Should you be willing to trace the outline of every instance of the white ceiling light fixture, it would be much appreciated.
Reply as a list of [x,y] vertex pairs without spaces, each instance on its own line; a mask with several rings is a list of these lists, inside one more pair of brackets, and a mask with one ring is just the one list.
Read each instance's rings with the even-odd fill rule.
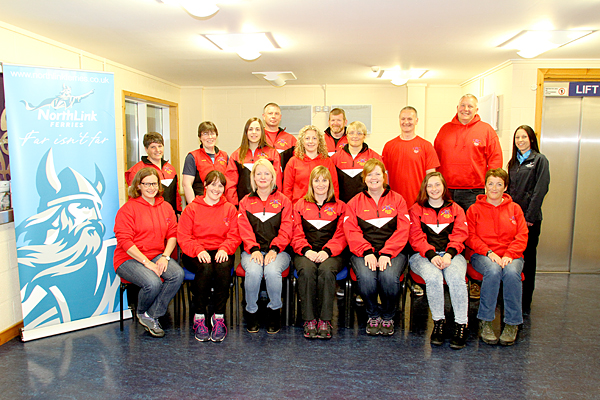
[[517,54],[523,58],[533,58],[547,51],[563,46],[588,35],[595,32],[595,30],[523,30],[512,38],[498,46],[518,50]]
[[429,70],[421,69],[401,70],[397,68],[393,69],[383,69],[379,71],[377,78],[382,79],[391,80],[391,83],[396,86],[401,86],[407,83],[409,80],[422,78]]
[[292,71],[266,71],[264,72],[254,72],[251,73],[259,79],[264,79],[268,81],[272,85],[276,87],[281,87],[285,85],[287,80],[295,80],[297,79],[295,75]]
[[183,8],[190,14],[193,16],[201,18],[207,18],[212,16],[218,12],[220,8],[216,6],[216,1],[210,0],[157,0],[165,4],[181,6]]
[[205,34],[201,35],[213,44],[219,49],[224,51],[235,52],[243,59],[249,61],[255,60],[261,56],[261,51],[267,51],[280,48],[274,39],[271,33],[267,32],[259,33],[227,34]]

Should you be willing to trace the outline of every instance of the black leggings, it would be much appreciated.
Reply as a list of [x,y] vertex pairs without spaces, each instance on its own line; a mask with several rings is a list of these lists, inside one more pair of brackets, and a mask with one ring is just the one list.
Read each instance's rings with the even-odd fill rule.
[[186,269],[195,274],[195,278],[191,285],[191,293],[192,291],[195,307],[195,313],[208,315],[207,310],[210,293],[213,287],[212,301],[215,314],[225,314],[227,302],[229,297],[229,290],[231,279],[231,269],[234,263],[234,255],[229,255],[229,259],[221,264],[214,261],[217,250],[208,251],[212,261],[211,263],[201,263],[197,257],[192,258],[184,254],[182,258],[183,265]]

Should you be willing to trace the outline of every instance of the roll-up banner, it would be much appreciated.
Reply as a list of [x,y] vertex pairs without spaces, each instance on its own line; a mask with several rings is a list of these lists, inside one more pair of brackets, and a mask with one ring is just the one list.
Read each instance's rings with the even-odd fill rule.
[[23,319],[22,339],[26,341],[119,320],[119,280],[113,269],[113,253],[116,242],[113,230],[115,216],[119,206],[117,175],[114,96],[114,76],[110,73],[22,66],[3,64],[11,171],[11,183]]

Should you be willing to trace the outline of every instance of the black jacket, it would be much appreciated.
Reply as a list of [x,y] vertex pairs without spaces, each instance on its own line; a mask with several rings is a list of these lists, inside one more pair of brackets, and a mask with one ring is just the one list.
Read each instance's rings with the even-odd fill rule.
[[507,193],[511,196],[513,201],[520,205],[523,211],[526,221],[532,223],[542,220],[542,213],[541,209],[543,200],[548,191],[550,180],[549,163],[547,159],[544,155],[532,150],[528,158],[521,164],[517,162],[509,168],[509,185]]

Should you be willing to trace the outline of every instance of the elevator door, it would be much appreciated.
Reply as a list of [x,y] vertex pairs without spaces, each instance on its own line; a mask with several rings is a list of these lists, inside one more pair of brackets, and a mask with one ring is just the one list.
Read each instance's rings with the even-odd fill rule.
[[596,203],[600,196],[600,183],[596,185],[600,171],[600,98],[586,97],[580,98],[546,97],[544,104],[541,140],[541,151],[549,159],[551,179],[550,190],[544,202],[542,232],[538,249],[538,270],[543,271],[583,273],[600,273],[600,206]]

